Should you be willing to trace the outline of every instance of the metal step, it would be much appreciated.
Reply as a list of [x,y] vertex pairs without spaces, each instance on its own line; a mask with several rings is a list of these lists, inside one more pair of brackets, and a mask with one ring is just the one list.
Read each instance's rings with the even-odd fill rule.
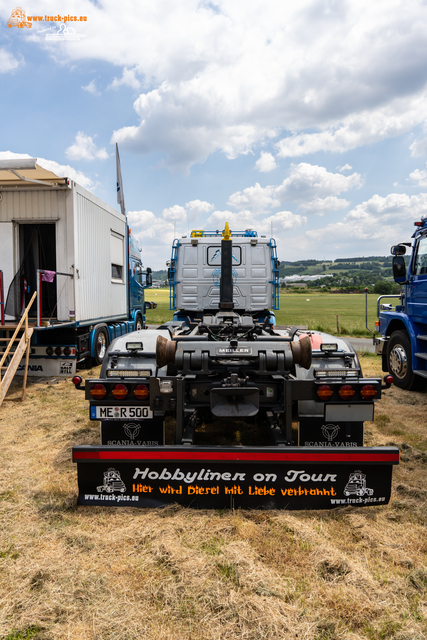
[[415,356],[421,359],[427,360],[427,353],[423,353],[419,352],[414,354]]
[[418,375],[422,377],[427,378],[427,371],[425,370],[414,370],[414,374]]
[[417,339],[420,340],[427,341],[427,335],[417,335]]

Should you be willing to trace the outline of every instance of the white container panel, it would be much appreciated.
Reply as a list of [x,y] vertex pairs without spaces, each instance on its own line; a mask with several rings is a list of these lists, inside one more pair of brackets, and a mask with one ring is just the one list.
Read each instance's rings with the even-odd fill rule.
[[64,216],[65,212],[65,200],[68,190],[51,188],[50,190],[41,189],[37,190],[28,190],[6,191],[2,193],[3,198],[0,207],[0,221],[26,221],[30,222],[45,221],[54,221]]
[[[122,273],[122,280],[112,277],[112,257],[117,260],[118,238],[123,237],[123,266],[125,262],[125,219],[120,213],[109,207],[81,187],[77,187],[74,193],[74,204],[75,218],[76,320],[80,322],[96,321],[102,319],[109,319],[127,316],[126,285],[126,275],[124,267]],[[116,241],[110,242],[112,234]]]
[[[13,237],[13,222],[0,222],[0,268],[3,272],[3,290],[4,302],[6,302],[7,293],[14,274],[13,266],[14,262]],[[10,316],[5,316],[6,321],[12,319]]]

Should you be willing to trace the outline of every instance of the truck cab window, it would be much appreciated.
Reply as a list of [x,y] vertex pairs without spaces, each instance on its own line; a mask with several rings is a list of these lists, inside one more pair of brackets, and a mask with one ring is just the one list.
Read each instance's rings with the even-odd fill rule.
[[425,238],[421,238],[418,247],[417,253],[414,264],[414,275],[420,275],[427,274],[427,236],[423,237]]

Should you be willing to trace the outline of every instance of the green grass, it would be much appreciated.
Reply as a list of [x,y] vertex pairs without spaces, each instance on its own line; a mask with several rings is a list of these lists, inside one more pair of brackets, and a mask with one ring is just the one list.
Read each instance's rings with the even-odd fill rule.
[[[372,336],[365,328],[365,294],[340,294],[318,293],[307,290],[302,293],[288,293],[280,295],[280,310],[276,311],[276,320],[278,325],[305,325],[311,329],[324,331],[333,335],[339,334],[344,335],[367,337]],[[146,320],[148,324],[160,324],[172,318],[173,312],[169,310],[169,289],[152,290],[148,289],[146,293],[146,299],[157,302],[158,308],[146,311]],[[376,308],[377,294],[368,295],[368,326],[373,331],[376,318]],[[337,316],[338,314],[339,332],[337,328]]]

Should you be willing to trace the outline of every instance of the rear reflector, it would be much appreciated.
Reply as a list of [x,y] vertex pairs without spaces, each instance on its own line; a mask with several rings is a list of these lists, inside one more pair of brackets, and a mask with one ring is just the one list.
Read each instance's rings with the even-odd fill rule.
[[107,391],[104,385],[97,383],[90,389],[90,393],[91,397],[98,400],[102,399],[107,395]]
[[112,389],[111,394],[118,400],[123,400],[127,397],[129,392],[127,387],[125,385],[121,384],[116,384]]
[[135,387],[134,392],[134,396],[140,400],[144,400],[148,399],[149,395],[149,390],[148,386],[143,384],[140,384]]
[[361,390],[360,393],[361,397],[366,400],[372,399],[376,397],[377,395],[377,389],[372,385],[364,385]]
[[341,386],[338,392],[339,396],[343,399],[346,399],[353,398],[355,394],[355,389],[350,385],[345,385]]
[[325,401],[330,399],[333,395],[333,389],[328,385],[321,385],[317,390],[317,395],[320,399],[325,400]]

